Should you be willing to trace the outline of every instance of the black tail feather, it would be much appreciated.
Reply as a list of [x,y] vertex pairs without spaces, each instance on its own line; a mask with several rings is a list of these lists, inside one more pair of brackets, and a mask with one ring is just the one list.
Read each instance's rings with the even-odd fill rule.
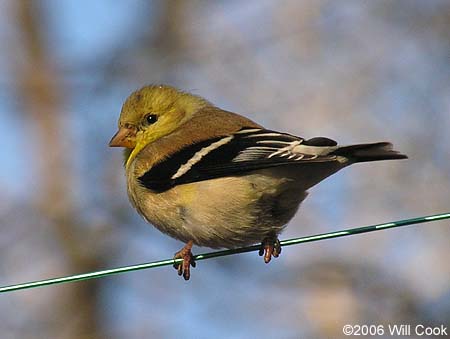
[[345,157],[349,159],[353,162],[363,162],[384,160],[403,159],[409,158],[404,154],[402,154],[394,150],[392,144],[388,142],[377,142],[379,143],[361,144],[340,147],[336,150],[331,153],[331,154]]

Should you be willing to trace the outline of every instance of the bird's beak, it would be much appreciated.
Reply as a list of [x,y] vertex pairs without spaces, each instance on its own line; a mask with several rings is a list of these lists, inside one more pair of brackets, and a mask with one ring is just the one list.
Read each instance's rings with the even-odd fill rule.
[[135,144],[136,131],[133,129],[122,127],[120,127],[116,134],[113,136],[109,143],[109,147],[117,147],[134,148],[136,143]]

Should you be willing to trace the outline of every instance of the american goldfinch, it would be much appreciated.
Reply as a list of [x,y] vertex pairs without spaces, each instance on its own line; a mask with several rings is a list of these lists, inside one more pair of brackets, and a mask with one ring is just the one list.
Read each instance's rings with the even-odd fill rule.
[[393,150],[391,143],[385,142],[340,146],[333,140],[323,137],[316,137],[308,140],[289,134],[266,129],[260,125],[240,115],[220,109],[201,97],[187,93],[166,85],[150,85],[133,92],[124,103],[118,123],[118,130],[108,145],[112,147],[125,147],[125,167],[129,199],[140,215],[162,232],[185,243],[185,247],[175,254],[175,258],[183,258],[182,264],[174,266],[187,281],[190,276],[190,266],[196,267],[191,250],[193,244],[213,248],[233,248],[261,242],[260,254],[266,263],[281,253],[278,236],[296,212],[301,202],[306,198],[308,189],[339,170],[353,163],[408,158]]

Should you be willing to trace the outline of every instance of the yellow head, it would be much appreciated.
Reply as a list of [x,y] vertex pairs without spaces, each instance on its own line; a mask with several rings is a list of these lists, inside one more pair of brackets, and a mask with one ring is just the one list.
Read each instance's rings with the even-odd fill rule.
[[127,147],[129,156],[128,161],[134,157],[142,148],[160,138],[171,133],[181,125],[192,117],[197,111],[206,106],[211,104],[200,97],[180,91],[172,87],[163,85],[148,85],[132,93],[125,102],[122,108],[118,124],[119,131],[114,135],[109,144],[112,147]]

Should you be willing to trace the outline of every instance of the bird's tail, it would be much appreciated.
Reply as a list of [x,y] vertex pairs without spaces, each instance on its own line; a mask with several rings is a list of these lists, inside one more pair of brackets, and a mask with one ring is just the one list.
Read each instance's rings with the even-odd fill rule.
[[378,143],[361,144],[339,147],[334,151],[329,154],[341,156],[348,158],[352,162],[363,162],[384,160],[403,159],[409,158],[404,154],[400,153],[397,151],[393,150],[393,145],[388,142],[376,142]]

